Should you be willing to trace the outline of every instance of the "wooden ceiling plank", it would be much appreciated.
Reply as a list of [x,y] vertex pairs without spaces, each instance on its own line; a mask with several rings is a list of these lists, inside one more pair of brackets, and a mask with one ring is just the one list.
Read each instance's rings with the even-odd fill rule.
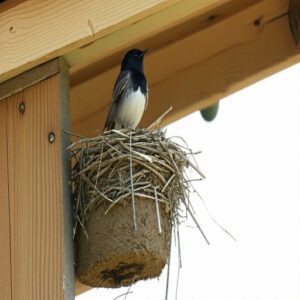
[[50,1],[28,0],[11,7],[10,9],[0,9],[0,38],[1,42],[0,53],[0,82],[2,82],[51,59],[93,42],[99,38],[121,29],[127,26],[159,11],[175,4],[181,0],[138,0],[134,1],[126,0],[122,1],[116,0],[104,0],[100,1],[96,0],[86,1],[83,5],[82,1]]
[[[232,0],[211,0],[207,1],[199,0],[185,0],[174,5],[142,19],[120,30],[114,32],[99,39],[93,43],[66,54],[64,57],[71,67],[75,66],[72,70],[72,77],[77,75],[73,73],[80,73],[85,63],[92,64],[94,57],[94,61],[98,61],[110,56],[144,40],[148,37],[169,29],[198,15],[205,15],[207,19],[214,10],[226,4],[232,4],[231,9],[233,12],[235,7],[247,6],[250,3],[256,2],[259,0],[244,0],[242,6],[240,1]],[[205,22],[205,26],[210,26],[209,22]]]
[[[195,64],[179,72],[175,73],[171,76],[153,86],[150,91],[150,102],[141,125],[144,126],[152,122],[171,105],[173,106],[172,112],[167,115],[162,124],[165,125],[196,110],[206,107],[230,94],[294,64],[300,61],[300,55],[299,50],[296,46],[289,29],[288,19],[287,14],[268,22],[257,29],[256,38],[241,43],[218,53],[199,64]],[[101,128],[107,113],[107,107],[96,110],[85,118],[71,124],[74,132],[89,136],[95,134],[95,130]]]
[[[245,45],[244,53],[249,48],[250,53],[252,49],[252,45],[262,38],[270,40],[264,33],[269,24],[286,14],[288,7],[288,0],[268,0],[259,2],[252,6],[218,22],[209,27],[205,28],[171,44],[165,46],[150,54],[146,59],[146,73],[149,81],[150,91],[150,105],[144,119],[153,121],[154,117],[160,115],[170,103],[162,96],[156,92],[162,84],[196,65],[201,65],[217,56],[236,48],[240,50],[240,45]],[[81,133],[86,132],[84,124],[89,124],[90,130],[97,129],[101,129],[107,112],[107,107],[110,101],[111,91],[116,77],[119,70],[119,66],[108,70],[89,80],[71,88],[71,112],[73,128],[79,129]],[[271,51],[275,43],[277,46],[277,38],[275,35],[273,43],[267,44],[261,49],[256,49],[258,57],[260,52]],[[290,36],[288,28],[284,28],[284,32],[289,40]],[[165,105],[162,110],[157,103]],[[177,90],[180,82],[174,84]],[[219,93],[218,99],[223,97],[222,93]],[[289,62],[289,50],[286,53]],[[204,94],[200,98],[205,101]],[[289,46],[294,47],[294,44],[288,44]],[[275,69],[277,63],[274,59]],[[218,72],[214,66],[213,71]],[[197,108],[199,103],[196,98]],[[271,61],[268,67],[272,67]],[[174,115],[174,112],[168,115],[170,116]],[[280,42],[284,39],[283,35]],[[160,110],[153,109],[154,107]],[[256,63],[255,66],[259,67]]]
[[[163,126],[199,109],[207,107],[219,100],[237,91],[286,68],[300,61],[300,53],[294,42],[289,30],[288,19],[286,15],[267,24],[264,27],[261,35],[254,41],[239,45],[215,56],[200,64],[192,67],[182,72],[176,74],[153,89],[152,94],[153,98],[163,98],[165,102],[160,102],[156,101],[149,112],[144,119],[144,124],[150,123],[153,117],[173,103],[173,111],[164,120],[161,125]],[[103,111],[101,115],[105,115],[107,111]],[[176,89],[172,88],[176,85]]]

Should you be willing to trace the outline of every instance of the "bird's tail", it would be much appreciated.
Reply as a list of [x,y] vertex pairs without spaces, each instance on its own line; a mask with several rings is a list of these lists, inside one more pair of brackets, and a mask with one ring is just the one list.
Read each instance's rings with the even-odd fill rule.
[[103,132],[108,131],[114,129],[115,129],[115,122],[113,121],[109,122],[106,122],[103,129]]

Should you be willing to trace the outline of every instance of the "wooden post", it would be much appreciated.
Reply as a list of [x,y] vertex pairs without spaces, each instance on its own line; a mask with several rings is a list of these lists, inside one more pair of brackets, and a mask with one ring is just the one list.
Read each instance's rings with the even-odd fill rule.
[[74,270],[72,240],[72,226],[69,178],[70,164],[66,149],[69,138],[64,129],[69,129],[68,94],[68,70],[62,59],[56,59],[0,85],[0,132],[0,222],[1,228],[0,243],[0,300],[7,300],[27,299],[32,300],[74,299]]
[[6,101],[0,101],[0,167],[0,233],[0,299],[6,300],[11,298],[11,272],[10,265],[11,267],[10,258],[10,234],[9,211],[8,182],[7,157],[7,136],[6,123],[7,125],[6,116]]

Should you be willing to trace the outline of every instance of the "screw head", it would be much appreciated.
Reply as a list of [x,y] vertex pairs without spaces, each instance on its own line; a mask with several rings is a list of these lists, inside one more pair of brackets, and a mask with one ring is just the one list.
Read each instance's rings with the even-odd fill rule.
[[25,110],[25,103],[23,102],[22,101],[19,105],[19,112],[22,114],[24,114]]
[[55,139],[55,134],[52,132],[51,131],[48,135],[48,140],[51,145],[54,141]]

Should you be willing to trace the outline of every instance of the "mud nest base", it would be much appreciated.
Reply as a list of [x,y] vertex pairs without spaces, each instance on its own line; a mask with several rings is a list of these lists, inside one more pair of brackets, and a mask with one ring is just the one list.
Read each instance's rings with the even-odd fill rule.
[[95,287],[104,287],[115,288],[130,285],[138,280],[151,278],[159,276],[166,263],[168,252],[168,244],[170,233],[169,215],[161,209],[161,222],[162,232],[159,233],[157,222],[155,203],[150,200],[140,199],[136,199],[136,214],[137,230],[134,229],[132,218],[132,209],[130,201],[125,201],[124,206],[118,205],[105,215],[106,205],[100,206],[90,217],[86,228],[89,238],[87,239],[83,231],[80,232],[78,238],[79,262],[77,273],[79,280],[84,284]]

